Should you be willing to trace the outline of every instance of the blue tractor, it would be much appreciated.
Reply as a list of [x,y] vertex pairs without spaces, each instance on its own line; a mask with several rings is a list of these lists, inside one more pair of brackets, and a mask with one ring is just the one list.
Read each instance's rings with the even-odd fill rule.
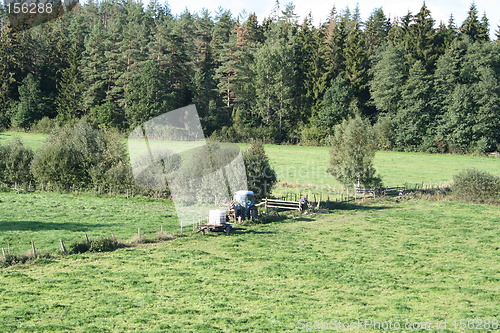
[[228,220],[232,219],[236,222],[240,222],[245,219],[254,219],[258,217],[258,210],[255,201],[255,196],[254,192],[250,191],[238,191],[234,194],[233,198],[228,215]]

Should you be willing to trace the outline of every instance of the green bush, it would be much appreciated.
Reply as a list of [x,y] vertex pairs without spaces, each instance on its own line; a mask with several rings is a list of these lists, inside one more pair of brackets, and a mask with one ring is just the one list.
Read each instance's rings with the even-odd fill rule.
[[375,134],[373,128],[370,124],[369,120],[357,116],[348,120],[344,120],[341,124],[335,126],[331,144],[330,157],[330,166],[327,171],[341,183],[348,187],[353,187],[359,185],[369,188],[380,188],[382,185],[382,179],[376,174],[376,170],[373,166],[373,160],[375,156],[376,147]]
[[392,123],[389,117],[385,116],[380,118],[374,125],[373,128],[377,144],[377,148],[381,150],[391,150],[393,147],[393,132]]
[[454,198],[458,200],[473,203],[500,204],[500,177],[497,177],[487,172],[474,169],[467,169],[454,176],[452,190]]
[[90,251],[95,252],[106,252],[113,251],[118,248],[118,242],[114,239],[107,237],[100,237],[95,239],[91,240],[90,249]]
[[31,173],[30,168],[33,158],[33,151],[29,148],[24,146],[19,138],[15,137],[5,146],[0,146],[0,182],[2,182],[10,185],[15,184],[20,184],[18,185],[26,184],[33,180],[33,177]]
[[248,189],[254,192],[257,200],[262,198],[269,197],[275,184],[277,183],[277,177],[276,173],[270,164],[269,159],[264,149],[262,142],[257,141],[253,141],[248,149],[243,154],[246,171],[248,185]]
[[6,267],[18,264],[22,264],[25,263],[31,259],[31,257],[24,255],[7,254],[6,253],[5,258],[1,263],[1,267]]
[[40,133],[49,134],[55,129],[59,127],[59,125],[58,120],[47,117],[43,117],[31,127],[31,131]]
[[51,184],[54,188],[66,190],[74,186],[83,187],[100,187],[104,189],[112,188],[114,192],[121,192],[132,185],[133,179],[126,152],[125,146],[118,134],[109,131],[105,131],[93,127],[83,119],[73,126],[66,126],[53,133],[35,157],[32,166],[32,171],[38,183]]
[[84,241],[77,241],[79,242],[72,243],[68,248],[68,253],[73,254],[77,254],[84,253],[90,250],[90,245],[88,242]]
[[316,126],[310,124],[303,127],[300,134],[300,140],[302,145],[311,146],[316,146],[320,145],[323,139],[325,138],[326,134],[324,131],[322,131]]

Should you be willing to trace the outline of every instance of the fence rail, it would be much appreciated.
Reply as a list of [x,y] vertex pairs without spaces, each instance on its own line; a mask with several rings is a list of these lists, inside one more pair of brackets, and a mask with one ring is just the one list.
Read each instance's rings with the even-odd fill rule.
[[265,200],[264,198],[264,202],[266,209],[270,208],[274,208],[292,210],[296,210],[301,211],[302,209],[300,202],[296,201],[288,201],[284,200],[270,199],[266,198]]

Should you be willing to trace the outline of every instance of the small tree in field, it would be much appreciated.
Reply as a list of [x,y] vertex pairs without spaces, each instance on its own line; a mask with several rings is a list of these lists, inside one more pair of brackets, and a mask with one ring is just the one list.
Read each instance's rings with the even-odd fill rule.
[[268,157],[261,142],[254,141],[243,154],[248,184],[248,189],[254,192],[258,200],[269,196],[273,187],[277,181],[277,177],[275,172],[270,165]]
[[330,165],[328,172],[340,182],[347,187],[351,185],[361,185],[372,188],[380,187],[382,184],[381,178],[376,175],[376,171],[372,163],[375,155],[376,143],[375,137],[373,129],[368,120],[362,119],[359,115],[354,118],[345,120],[334,128],[334,135],[332,139],[332,143]]

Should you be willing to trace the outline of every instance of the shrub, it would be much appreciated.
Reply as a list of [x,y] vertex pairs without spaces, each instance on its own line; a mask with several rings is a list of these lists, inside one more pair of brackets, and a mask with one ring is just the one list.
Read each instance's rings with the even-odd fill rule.
[[52,119],[48,117],[43,117],[42,119],[37,122],[31,127],[31,131],[33,132],[37,132],[47,134],[49,134],[55,129],[59,126],[58,122],[56,119]]
[[33,158],[33,151],[29,148],[23,145],[19,138],[16,137],[11,140],[7,146],[0,146],[0,181],[9,184],[26,184],[33,180],[30,168]]
[[107,237],[100,237],[90,241],[91,242],[90,247],[90,251],[95,252],[106,252],[113,251],[118,248],[118,242],[114,239]]
[[330,165],[328,172],[347,187],[357,184],[370,188],[377,188],[382,186],[382,179],[376,175],[376,171],[373,165],[373,161],[375,154],[375,137],[373,129],[368,120],[357,117],[348,120],[344,120],[340,125],[335,126],[332,142]]
[[254,192],[257,200],[267,197],[272,193],[272,189],[277,182],[277,176],[274,170],[271,166],[263,145],[261,141],[253,141],[248,149],[243,154],[245,165],[248,185],[248,189]]
[[90,250],[90,245],[88,242],[84,241],[77,241],[79,242],[72,243],[68,248],[68,253],[73,254],[77,254],[84,253]]
[[467,169],[454,176],[452,189],[453,195],[457,200],[469,202],[473,203],[500,204],[500,177],[497,177],[487,172],[474,169]]
[[113,132],[106,132],[91,126],[85,120],[81,120],[74,126],[66,126],[51,135],[44,146],[40,149],[33,162],[32,171],[38,183],[49,184],[59,189],[68,189],[73,186],[99,186],[105,188],[111,187],[116,191],[121,191],[132,184],[132,175],[124,144],[118,135]]
[[301,133],[301,143],[302,145],[313,146],[317,146],[321,144],[322,139],[324,139],[325,135],[324,131],[322,131],[316,126],[310,124],[303,127]]
[[385,117],[381,117],[373,127],[376,139],[377,144],[377,148],[381,150],[389,150],[393,148],[393,144],[392,140],[393,132],[391,120],[386,115]]
[[1,264],[2,267],[6,267],[18,264],[22,264],[25,263],[31,259],[29,256],[25,255],[6,254],[5,256],[5,260],[2,261]]

